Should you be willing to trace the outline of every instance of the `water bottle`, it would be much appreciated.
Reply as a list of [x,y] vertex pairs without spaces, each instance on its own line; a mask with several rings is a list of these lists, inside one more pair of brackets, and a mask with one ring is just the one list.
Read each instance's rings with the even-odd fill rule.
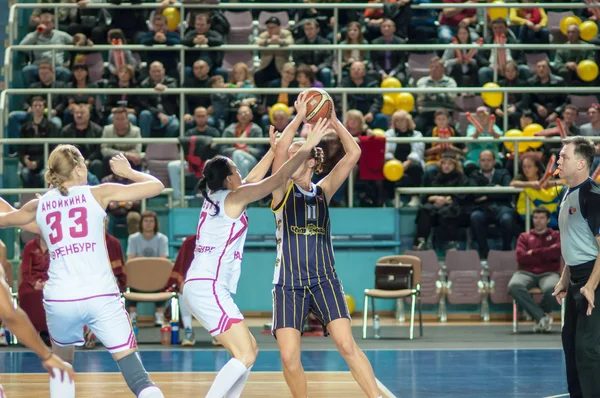
[[132,317],[131,319],[132,327],[134,335],[134,336],[137,340],[138,332],[138,328],[137,321],[136,317]]
[[173,321],[172,319],[171,324],[171,345],[175,345],[179,344],[179,322],[177,321]]
[[380,337],[380,323],[379,316],[375,314],[373,327],[374,329],[374,337],[377,339],[381,338]]

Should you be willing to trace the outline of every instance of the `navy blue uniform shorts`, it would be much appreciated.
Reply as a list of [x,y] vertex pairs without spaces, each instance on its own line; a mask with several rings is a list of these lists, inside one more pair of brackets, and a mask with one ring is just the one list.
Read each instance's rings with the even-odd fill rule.
[[332,321],[336,319],[343,318],[351,319],[348,309],[342,285],[338,279],[324,279],[319,283],[314,285],[299,287],[294,287],[275,285],[272,292],[273,298],[273,319],[271,332],[275,335],[275,330],[283,328],[293,328],[298,330],[302,333],[304,329],[304,325],[310,312],[312,312],[323,325],[326,333],[326,326]]

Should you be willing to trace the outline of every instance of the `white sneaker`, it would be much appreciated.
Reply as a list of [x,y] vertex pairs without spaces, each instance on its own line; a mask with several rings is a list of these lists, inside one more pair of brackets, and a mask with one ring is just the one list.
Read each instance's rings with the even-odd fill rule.
[[165,322],[164,318],[164,314],[160,313],[155,313],[155,326],[162,327],[163,327]]
[[536,333],[548,333],[552,331],[552,324],[553,320],[552,317],[547,314],[545,314],[533,327],[533,331]]
[[418,207],[421,205],[421,201],[419,197],[420,196],[413,196],[409,202],[408,202],[407,206],[410,207]]
[[189,328],[186,328],[185,331],[185,336],[181,344],[183,346],[193,346],[195,343],[195,338],[194,334],[193,329]]

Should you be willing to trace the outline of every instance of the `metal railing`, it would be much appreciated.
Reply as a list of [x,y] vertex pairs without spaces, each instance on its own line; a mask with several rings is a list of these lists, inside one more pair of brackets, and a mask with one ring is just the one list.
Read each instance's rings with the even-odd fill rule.
[[518,194],[524,192],[526,196],[527,194],[525,220],[525,230],[526,232],[530,230],[530,211],[530,200],[526,190],[527,189],[514,187],[405,187],[401,188],[396,188],[395,191],[394,203],[396,208],[400,208],[400,197],[402,194],[411,195],[422,195],[445,194]]

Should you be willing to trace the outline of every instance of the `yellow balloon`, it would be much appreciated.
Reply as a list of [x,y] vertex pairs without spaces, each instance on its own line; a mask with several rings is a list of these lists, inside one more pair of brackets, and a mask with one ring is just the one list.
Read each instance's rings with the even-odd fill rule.
[[376,135],[374,136],[385,137],[385,131],[383,129],[377,128],[375,129],[373,129],[373,134]]
[[[517,129],[511,129],[504,134],[504,137],[519,137],[523,136],[523,132]],[[503,143],[506,149],[510,151],[514,151],[514,142],[510,142],[508,141]],[[529,146],[525,145],[521,141],[518,145],[518,151],[520,152],[524,152],[528,147]]]
[[402,87],[401,83],[397,78],[393,77],[388,77],[383,80],[381,84],[381,88],[400,88]]
[[594,61],[588,60],[582,60],[577,66],[577,73],[580,79],[586,82],[590,82],[596,79],[598,75],[599,71],[598,66]]
[[560,29],[563,34],[566,35],[568,26],[572,24],[581,25],[582,23],[581,19],[578,16],[572,15],[563,18],[560,23]]
[[177,30],[177,28],[181,21],[180,11],[176,8],[172,7],[168,7],[163,10],[162,14],[167,20],[168,30],[173,31]]
[[355,308],[355,302],[354,298],[350,295],[349,294],[345,294],[346,303],[348,308],[349,313],[351,314],[354,312]]
[[596,22],[595,21],[587,20],[580,25],[580,36],[582,40],[588,41],[594,38],[598,33],[598,26]]
[[[522,133],[523,136],[528,136],[533,137],[537,131],[538,132],[544,130],[544,128],[540,125],[536,123],[532,123],[525,127]],[[543,141],[531,141],[533,142],[528,142],[520,143],[520,145],[525,145],[529,147],[529,148],[536,149],[542,146],[543,145]]]
[[414,105],[415,103],[414,96],[410,93],[400,93],[395,95],[395,104],[396,110],[403,110],[410,113],[414,109]]
[[[499,18],[504,19],[506,19],[508,15],[508,8],[489,8],[488,13],[489,17],[492,21]],[[504,2],[502,1],[495,1],[492,3],[497,4],[504,4]]]
[[382,109],[381,107],[381,112],[386,115],[392,115],[395,110],[395,102],[394,98],[390,95],[386,93],[383,97],[384,103]]
[[384,177],[388,180],[392,182],[397,181],[401,179],[404,173],[404,169],[402,163],[396,159],[392,159],[387,161],[384,165],[383,170]]
[[[483,100],[485,104],[491,107],[498,107],[502,104],[503,98],[503,93],[499,92],[485,92],[481,94]],[[484,84],[483,88],[499,88],[498,84],[491,82]]]
[[274,122],[273,116],[276,111],[283,111],[288,114],[289,117],[291,114],[289,108],[286,104],[280,103],[276,103],[270,108],[269,113],[269,118],[271,123],[275,123]]

